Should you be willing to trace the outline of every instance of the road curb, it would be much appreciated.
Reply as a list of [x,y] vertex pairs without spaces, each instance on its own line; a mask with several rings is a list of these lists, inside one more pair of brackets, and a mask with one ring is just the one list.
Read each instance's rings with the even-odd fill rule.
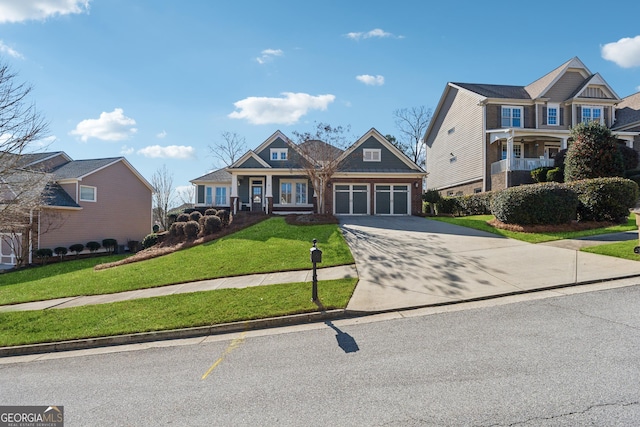
[[163,331],[157,331],[123,335],[38,344],[4,347],[0,347],[0,357],[20,356],[104,347],[179,339],[199,337],[251,330],[264,329],[338,319],[353,316],[344,309],[333,310],[254,320],[191,328]]

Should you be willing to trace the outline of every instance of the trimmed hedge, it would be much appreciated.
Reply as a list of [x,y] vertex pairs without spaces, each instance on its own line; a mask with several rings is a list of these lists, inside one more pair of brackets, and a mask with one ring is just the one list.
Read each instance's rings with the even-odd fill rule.
[[142,241],[142,245],[143,249],[146,249],[151,247],[157,244],[158,242],[158,235],[155,233],[151,233],[144,237]]
[[567,223],[574,219],[578,205],[578,197],[576,193],[566,186],[558,183],[541,183],[508,188],[494,194],[491,200],[491,213],[500,221],[504,223],[524,225],[543,224],[560,224]]
[[196,239],[200,231],[200,226],[198,222],[194,220],[192,220],[185,223],[184,228],[184,234],[187,239]]
[[564,182],[564,172],[561,167],[557,167],[548,170],[547,173],[546,181],[549,182],[556,182],[560,183]]
[[479,215],[490,214],[490,201],[494,193],[490,192],[484,192],[467,195],[450,197],[443,197],[435,204],[436,215],[451,215],[458,216]]
[[535,182],[539,183],[548,181],[548,171],[549,171],[554,168],[550,167],[539,167],[530,171],[531,177]]
[[629,209],[635,206],[638,199],[639,193],[638,184],[632,180],[616,177],[611,178],[596,178],[587,180],[577,181],[567,184],[576,193],[580,203],[577,210],[577,217],[579,221],[609,221],[619,223],[624,223],[629,214]]

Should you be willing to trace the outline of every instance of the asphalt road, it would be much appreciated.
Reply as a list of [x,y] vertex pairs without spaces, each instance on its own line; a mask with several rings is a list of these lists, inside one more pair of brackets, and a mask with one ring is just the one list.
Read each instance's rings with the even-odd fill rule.
[[239,425],[346,426],[621,426],[640,425],[640,285],[615,289],[435,314],[375,321],[365,319],[223,337],[143,350],[14,363],[0,363],[0,405],[64,405],[67,426],[235,426]]

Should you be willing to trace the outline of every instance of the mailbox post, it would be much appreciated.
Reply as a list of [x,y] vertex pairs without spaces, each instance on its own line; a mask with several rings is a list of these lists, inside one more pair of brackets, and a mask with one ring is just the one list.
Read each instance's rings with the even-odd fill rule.
[[317,274],[316,267],[317,263],[322,263],[322,252],[317,246],[317,239],[313,239],[313,247],[310,248],[310,259],[312,263],[313,267],[312,284],[312,301],[318,301],[317,280]]

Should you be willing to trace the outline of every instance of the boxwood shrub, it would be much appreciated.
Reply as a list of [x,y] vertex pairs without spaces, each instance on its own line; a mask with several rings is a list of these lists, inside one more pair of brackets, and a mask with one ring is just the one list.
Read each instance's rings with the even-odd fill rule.
[[608,221],[620,223],[624,223],[629,214],[629,209],[633,207],[638,200],[639,193],[638,184],[632,180],[618,177],[611,177],[607,178],[598,178],[576,181],[567,185],[576,192],[579,200],[577,215],[579,221]]
[[564,172],[561,167],[558,167],[550,169],[547,172],[546,181],[549,182],[558,182],[560,183],[564,181]]
[[200,231],[200,226],[198,222],[194,220],[193,220],[186,222],[184,226],[184,235],[185,235],[187,239],[196,239]]
[[151,247],[157,244],[158,242],[158,235],[155,233],[151,233],[144,237],[142,241],[142,245],[143,249],[146,249]]
[[534,181],[539,183],[542,182],[547,182],[548,180],[548,171],[554,168],[550,167],[539,167],[530,171],[531,176]]
[[578,205],[578,196],[573,190],[564,185],[556,183],[541,183],[508,188],[495,193],[491,199],[491,212],[498,220],[504,223],[525,225],[542,224],[563,224],[575,219]]
[[491,192],[485,192],[483,193],[478,193],[454,197],[457,199],[458,214],[463,216],[474,215],[484,215],[491,214],[490,203],[493,193]]

